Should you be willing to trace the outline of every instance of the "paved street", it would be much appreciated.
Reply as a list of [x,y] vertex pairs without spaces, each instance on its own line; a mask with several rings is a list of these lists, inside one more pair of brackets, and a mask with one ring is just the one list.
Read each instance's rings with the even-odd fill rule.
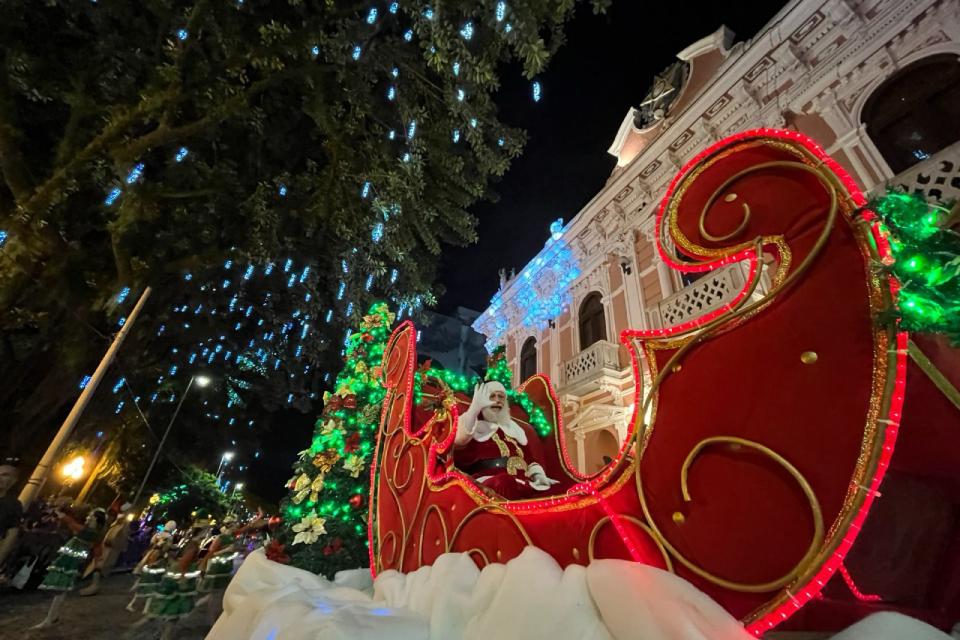
[[[132,627],[143,618],[141,614],[128,612],[125,608],[131,596],[129,590],[134,580],[130,574],[114,575],[105,582],[99,595],[92,597],[80,597],[71,593],[64,605],[59,624],[49,629],[34,631],[29,629],[45,617],[52,595],[41,590],[24,593],[7,591],[0,595],[0,638],[7,640],[107,640],[151,640],[160,637],[159,622],[151,622],[139,628]],[[174,636],[177,640],[202,640],[207,630],[206,609],[194,612],[185,622],[181,622]],[[141,608],[144,601],[138,600]]]

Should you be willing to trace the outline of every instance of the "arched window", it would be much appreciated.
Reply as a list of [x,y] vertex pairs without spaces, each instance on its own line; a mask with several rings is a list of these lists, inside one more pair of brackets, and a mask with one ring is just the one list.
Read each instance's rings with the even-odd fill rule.
[[530,336],[523,344],[520,355],[520,377],[521,381],[525,380],[537,373],[537,362],[536,339]]
[[606,340],[606,327],[602,295],[598,292],[592,292],[585,298],[580,307],[579,316],[580,349],[585,349],[600,340]]
[[894,173],[900,173],[960,139],[960,62],[955,54],[944,54],[925,58],[909,65],[889,78],[874,91],[863,108],[861,119],[867,127],[867,133]]

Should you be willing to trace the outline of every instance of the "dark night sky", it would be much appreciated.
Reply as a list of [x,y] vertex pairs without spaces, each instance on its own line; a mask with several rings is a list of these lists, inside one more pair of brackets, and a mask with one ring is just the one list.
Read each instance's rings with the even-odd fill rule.
[[510,125],[524,127],[529,133],[528,147],[494,189],[500,196],[499,203],[484,202],[472,208],[479,221],[479,243],[467,248],[445,248],[440,282],[448,289],[439,302],[439,311],[448,313],[460,305],[483,311],[498,286],[498,270],[501,266],[519,269],[544,246],[550,221],[562,216],[567,223],[603,186],[615,164],[615,159],[606,153],[629,106],[637,106],[650,87],[654,76],[675,60],[676,53],[725,24],[736,34],[736,41],[752,38],[785,3],[780,1],[748,2],[647,2],[639,0],[615,0],[606,15],[594,16],[585,2],[567,28],[568,40],[541,77],[544,93],[540,103],[532,103],[529,84],[514,67],[502,70],[501,118]]
[[[778,1],[746,3],[616,0],[606,15],[594,16],[585,2],[567,28],[568,41],[551,62],[548,71],[540,77],[545,92],[540,104],[530,100],[530,85],[514,67],[501,70],[502,91],[498,99],[506,123],[527,129],[530,138],[525,151],[495,188],[501,199],[496,203],[484,202],[472,208],[479,221],[479,243],[467,248],[445,248],[441,274],[447,293],[440,299],[439,310],[446,313],[461,305],[482,311],[498,286],[498,268],[522,267],[545,243],[550,221],[562,216],[567,222],[602,188],[616,161],[606,153],[628,108],[638,104],[649,88],[654,76],[675,60],[676,53],[726,23],[739,40],[752,38],[784,4]],[[263,458],[252,463],[245,478],[250,491],[276,501],[286,493],[284,487],[297,451],[308,446],[315,416],[292,411],[274,415],[273,432],[263,437]]]

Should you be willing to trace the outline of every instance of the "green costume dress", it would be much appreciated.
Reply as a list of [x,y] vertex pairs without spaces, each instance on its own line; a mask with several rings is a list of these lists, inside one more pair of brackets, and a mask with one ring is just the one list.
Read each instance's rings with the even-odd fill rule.
[[144,597],[149,597],[156,593],[163,577],[166,572],[166,569],[163,563],[154,563],[144,567],[135,586],[137,596]]
[[39,588],[52,591],[65,592],[74,590],[77,586],[82,571],[91,557],[93,546],[97,538],[97,530],[87,527],[80,531],[58,550],[58,555],[49,566],[45,577]]
[[194,609],[197,596],[197,590],[200,572],[195,563],[191,563],[190,567],[182,573],[176,568],[178,563],[176,559],[162,575],[154,591],[146,602],[144,612],[147,617],[168,620],[175,620],[186,616]]
[[[234,560],[238,554],[234,551],[219,554],[212,557],[208,561],[205,574],[199,586],[200,591],[206,593],[216,590],[226,588],[232,577]],[[223,534],[218,537],[219,551],[226,551],[234,544],[235,540],[234,536],[229,534]]]

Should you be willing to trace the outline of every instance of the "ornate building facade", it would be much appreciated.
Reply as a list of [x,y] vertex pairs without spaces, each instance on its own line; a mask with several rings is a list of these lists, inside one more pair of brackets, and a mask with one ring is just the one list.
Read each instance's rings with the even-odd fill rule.
[[513,278],[501,280],[501,288],[473,327],[488,337],[488,345],[503,343],[517,383],[536,371],[548,373],[557,388],[571,451],[581,471],[592,473],[617,453],[633,409],[633,381],[629,358],[617,338],[623,329],[667,328],[722,306],[744,286],[745,272],[735,263],[690,282],[661,262],[653,240],[656,208],[672,177],[697,152],[729,134],[759,127],[794,129],[814,138],[869,192],[896,185],[944,201],[960,198],[960,3],[949,0],[792,0],[751,40],[733,43],[733,34],[724,27],[677,53],[677,61],[656,78],[638,108],[630,108],[608,151],[617,163],[604,188],[565,225],[555,224],[545,247]]

